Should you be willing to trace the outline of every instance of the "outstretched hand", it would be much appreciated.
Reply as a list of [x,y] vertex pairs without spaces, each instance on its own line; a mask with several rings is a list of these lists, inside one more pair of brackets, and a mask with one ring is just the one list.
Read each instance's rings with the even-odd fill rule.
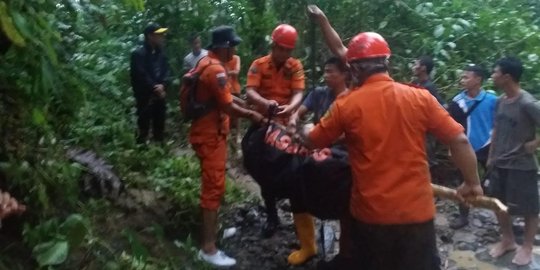
[[307,10],[309,16],[313,21],[318,23],[322,21],[321,20],[325,18],[326,16],[324,13],[318,6],[314,5],[308,5]]
[[26,206],[20,203],[8,193],[6,192],[0,192],[0,220],[13,214],[19,214],[25,211],[26,210]]
[[294,111],[295,107],[290,105],[280,105],[282,106],[278,106],[278,111],[277,115],[285,115],[285,116],[289,115]]

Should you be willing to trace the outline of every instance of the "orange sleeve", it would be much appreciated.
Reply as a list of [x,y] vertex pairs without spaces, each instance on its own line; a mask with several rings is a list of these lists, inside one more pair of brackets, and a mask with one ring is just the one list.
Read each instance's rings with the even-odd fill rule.
[[299,60],[295,59],[292,69],[291,88],[291,90],[304,90],[305,86],[305,79],[303,66]]
[[455,121],[449,114],[438,102],[430,93],[426,91],[427,95],[425,103],[427,107],[428,131],[434,135],[438,139],[443,143],[447,143],[454,138],[460,134],[464,132],[463,126]]
[[250,67],[248,71],[247,77],[247,81],[246,86],[249,87],[259,88],[261,83],[261,72],[260,67],[255,60]]
[[316,148],[322,148],[326,147],[330,145],[338,139],[344,132],[344,128],[341,120],[342,116],[340,110],[341,103],[335,102],[328,111],[325,115],[310,133],[308,136],[310,143]]
[[216,99],[219,105],[224,105],[232,103],[233,99],[232,95],[230,91],[230,83],[229,83],[226,71],[222,66],[218,65],[213,65],[207,68],[210,69],[208,73],[207,81],[209,89],[212,89],[212,94]]

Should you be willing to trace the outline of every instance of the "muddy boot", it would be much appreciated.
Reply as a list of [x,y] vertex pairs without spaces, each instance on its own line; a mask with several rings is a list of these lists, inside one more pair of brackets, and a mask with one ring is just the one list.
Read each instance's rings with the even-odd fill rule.
[[468,225],[469,208],[461,204],[459,206],[459,217],[454,220],[450,223],[450,228],[457,230],[462,228]]
[[292,265],[299,265],[304,263],[311,258],[317,254],[317,247],[315,241],[315,233],[314,222],[313,218],[310,214],[304,213],[299,214],[294,214],[293,216],[297,234],[300,244],[300,250],[293,251],[288,257],[288,263]]

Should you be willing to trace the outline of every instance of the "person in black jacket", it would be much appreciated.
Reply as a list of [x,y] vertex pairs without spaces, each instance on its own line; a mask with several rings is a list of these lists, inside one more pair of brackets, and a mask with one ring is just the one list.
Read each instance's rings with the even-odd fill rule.
[[165,117],[166,113],[165,90],[169,73],[169,69],[163,48],[165,42],[164,35],[168,28],[164,28],[155,23],[151,23],[144,29],[144,44],[132,52],[131,57],[131,66],[130,68],[131,82],[136,102],[138,131],[136,141],[140,144],[145,143],[147,139],[150,127],[152,121],[153,140],[161,142],[164,138]]

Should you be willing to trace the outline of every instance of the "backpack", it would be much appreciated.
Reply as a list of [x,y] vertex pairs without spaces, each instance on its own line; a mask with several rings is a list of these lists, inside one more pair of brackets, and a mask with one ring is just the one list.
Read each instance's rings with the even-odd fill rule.
[[196,96],[198,84],[200,77],[206,68],[212,65],[221,65],[221,63],[212,61],[199,61],[196,66],[183,75],[180,87],[180,92],[179,96],[180,100],[180,108],[185,121],[195,121],[208,113],[216,107],[216,103],[214,99],[203,102],[197,101]]

